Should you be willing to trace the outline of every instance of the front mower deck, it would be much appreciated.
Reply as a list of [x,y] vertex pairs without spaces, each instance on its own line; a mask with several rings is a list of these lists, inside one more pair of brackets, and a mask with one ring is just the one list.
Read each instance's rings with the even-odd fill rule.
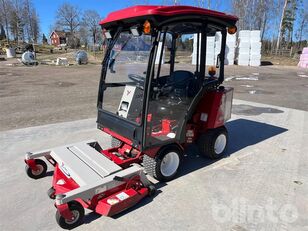
[[115,163],[103,154],[98,142],[94,140],[90,140],[63,146],[57,147],[50,150],[45,150],[26,154],[25,160],[33,174],[41,169],[40,165],[43,161],[36,158],[44,157],[55,167],[52,186],[48,193],[51,199],[55,199],[55,204],[59,212],[65,219],[70,220],[74,215],[70,210],[70,205],[78,203],[83,207],[90,209],[102,215],[111,216],[124,210],[132,206],[149,194],[153,187],[146,177],[141,166],[135,163],[129,167],[124,169]]

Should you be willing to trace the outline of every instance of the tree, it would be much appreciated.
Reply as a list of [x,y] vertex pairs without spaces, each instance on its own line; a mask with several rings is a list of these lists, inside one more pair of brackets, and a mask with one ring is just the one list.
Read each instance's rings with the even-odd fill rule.
[[88,10],[84,12],[83,17],[83,26],[84,24],[86,28],[91,34],[92,40],[94,45],[95,45],[97,41],[97,37],[99,36],[99,32],[101,31],[99,25],[99,23],[101,19],[100,15],[95,11],[93,10]]
[[70,4],[68,3],[63,3],[58,9],[56,15],[57,19],[56,24],[64,30],[68,30],[72,35],[74,35],[80,25],[80,15],[81,13],[78,7]]
[[44,35],[46,34],[43,34],[42,41],[43,44],[48,44],[48,40],[46,36]]
[[1,17],[3,20],[5,25],[6,35],[7,42],[9,43],[9,10],[10,6],[9,8],[10,1],[6,0],[1,0],[0,5],[1,3],[0,11]]
[[6,39],[6,36],[4,28],[2,24],[0,24],[0,40],[2,40]]
[[307,1],[305,5],[304,3],[301,8],[299,8],[300,10],[298,16],[299,14],[299,24],[297,34],[297,38],[299,42],[297,47],[301,49],[302,45],[302,43],[303,34],[305,34],[305,32],[308,32],[308,25],[307,27],[308,21],[308,5]]

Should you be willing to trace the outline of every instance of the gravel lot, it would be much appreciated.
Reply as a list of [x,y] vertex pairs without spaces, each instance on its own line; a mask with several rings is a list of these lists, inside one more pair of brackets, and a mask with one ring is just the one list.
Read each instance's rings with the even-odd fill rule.
[[[12,61],[1,61],[0,66],[0,130],[6,130],[74,120],[90,118],[96,117],[96,101],[100,70],[100,65],[92,65],[62,67],[41,65],[34,67],[26,67],[21,65],[13,66],[8,66]],[[293,67],[275,66],[249,67],[231,66],[226,66],[226,86],[233,86],[235,89],[235,98],[239,99],[304,110],[308,111],[308,70]],[[192,69],[190,65],[183,65],[183,69]]]

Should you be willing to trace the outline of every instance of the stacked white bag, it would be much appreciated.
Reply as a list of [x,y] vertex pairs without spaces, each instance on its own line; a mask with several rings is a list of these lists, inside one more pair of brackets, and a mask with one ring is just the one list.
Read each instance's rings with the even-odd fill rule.
[[235,52],[236,42],[236,34],[230,35],[232,34],[227,34],[226,42],[225,57],[225,62],[224,60],[225,65],[233,65],[234,63]]
[[215,37],[213,36],[208,36],[207,39],[206,56],[206,65],[210,65],[211,66],[215,65]]
[[249,65],[250,55],[250,36],[251,34],[249,30],[241,30],[243,31],[239,31],[238,45],[237,52],[237,63],[238,65],[247,66]]
[[[236,35],[233,35],[227,34],[226,43],[225,53],[225,57],[224,64],[227,65],[233,65],[234,63],[235,52],[236,42]],[[221,49],[221,45],[222,37],[221,32],[217,32],[215,36],[215,65],[216,63],[218,54],[220,54]]]
[[214,61],[216,66],[217,59],[217,57],[220,53],[221,49],[221,43],[222,37],[221,32],[216,32],[215,37],[215,59]]
[[[215,37],[213,36],[208,36],[207,39],[206,56],[206,65],[214,65],[215,55],[214,51],[215,41]],[[195,65],[196,65],[197,51],[197,34],[194,34],[193,52],[192,57],[192,64]],[[199,65],[200,63],[201,45],[201,36],[200,34],[199,41]]]
[[250,32],[250,58],[249,65],[252,66],[260,66],[261,62],[261,41],[260,30],[254,30]]

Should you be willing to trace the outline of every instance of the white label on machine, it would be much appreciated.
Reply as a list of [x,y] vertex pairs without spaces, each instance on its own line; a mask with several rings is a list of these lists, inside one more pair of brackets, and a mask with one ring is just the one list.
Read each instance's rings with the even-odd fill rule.
[[118,115],[123,117],[126,118],[128,118],[127,117],[131,104],[132,103],[136,88],[135,86],[130,86],[126,85],[124,90],[120,104],[118,110]]
[[122,192],[116,195],[116,197],[120,200],[122,201],[130,197],[129,196],[129,195],[124,192]]

